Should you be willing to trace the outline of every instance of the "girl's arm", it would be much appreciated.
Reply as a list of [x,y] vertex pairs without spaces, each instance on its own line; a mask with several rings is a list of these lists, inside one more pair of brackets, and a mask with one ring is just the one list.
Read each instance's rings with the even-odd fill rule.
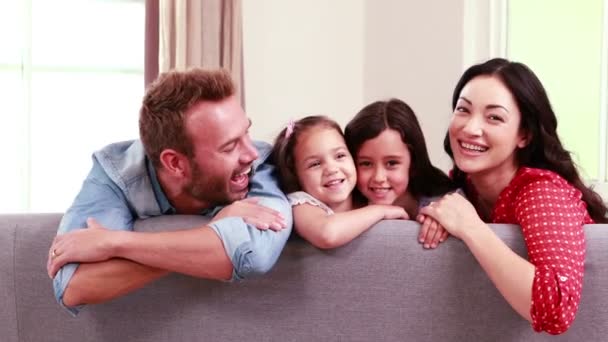
[[293,207],[293,213],[295,228],[298,233],[305,239],[315,246],[322,249],[329,249],[341,246],[351,241],[379,221],[385,219],[408,219],[408,215],[403,208],[389,205],[371,205],[361,208],[329,215],[322,209],[316,206],[305,203]]

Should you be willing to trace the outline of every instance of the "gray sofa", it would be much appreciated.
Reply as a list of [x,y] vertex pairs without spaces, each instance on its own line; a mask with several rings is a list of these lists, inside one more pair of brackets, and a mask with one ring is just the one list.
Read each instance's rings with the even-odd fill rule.
[[[274,270],[264,278],[237,283],[226,283],[206,281],[173,274],[131,294],[108,303],[86,307],[77,317],[72,317],[55,302],[50,281],[45,272],[46,255],[60,218],[59,214],[0,215],[0,340],[4,342],[29,341],[366,341],[605,341],[608,333],[608,226],[596,225],[585,226],[588,248],[583,297],[577,319],[567,333],[557,336],[536,333],[505,302],[460,240],[451,238],[434,251],[423,250],[416,240],[418,225],[410,221],[384,221],[345,247],[331,251],[321,251],[300,240],[290,241]],[[198,225],[202,218],[186,216],[157,218],[139,222],[137,230],[155,230]],[[526,253],[517,226],[495,225],[494,230],[520,254]]]

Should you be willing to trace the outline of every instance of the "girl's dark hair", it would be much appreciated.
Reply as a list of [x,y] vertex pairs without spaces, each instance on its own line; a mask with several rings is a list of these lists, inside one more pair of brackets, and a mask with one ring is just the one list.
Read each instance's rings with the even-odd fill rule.
[[377,101],[366,106],[348,123],[345,129],[345,138],[348,148],[355,159],[360,148],[367,140],[374,139],[387,129],[392,129],[399,133],[403,142],[407,147],[411,155],[411,162],[409,172],[409,181],[408,190],[414,197],[442,195],[454,189],[454,185],[444,172],[431,164],[427,150],[423,133],[416,116],[412,109],[404,102],[398,99],[391,99],[387,101]]
[[339,125],[334,121],[325,116],[317,116],[308,116],[299,120],[290,122],[278,135],[275,140],[271,155],[272,162],[276,165],[279,175],[279,183],[281,188],[284,193],[289,193],[301,190],[301,186],[298,180],[295,167],[294,154],[295,149],[298,138],[304,133],[314,127],[324,127],[336,130],[340,135],[344,135]]
[[[581,198],[587,205],[587,210],[594,221],[598,223],[608,222],[606,215],[607,209],[600,196],[590,188],[584,185],[569,152],[563,146],[557,134],[557,119],[543,85],[531,69],[522,63],[514,62],[499,58],[495,58],[473,66],[466,70],[455,87],[452,100],[452,108],[454,109],[462,90],[467,83],[478,76],[488,76],[497,77],[509,90],[514,97],[521,114],[520,129],[529,135],[529,143],[516,151],[516,157],[519,165],[550,170],[558,174],[583,193]],[[457,185],[463,186],[467,175],[454,165],[452,176]],[[453,160],[453,155],[450,145],[448,132],[444,140],[444,149]]]

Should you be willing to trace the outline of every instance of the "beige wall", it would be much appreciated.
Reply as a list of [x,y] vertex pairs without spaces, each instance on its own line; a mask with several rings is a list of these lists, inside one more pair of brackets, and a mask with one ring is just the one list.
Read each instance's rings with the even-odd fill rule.
[[296,118],[310,114],[323,113],[335,118],[343,126],[364,105],[373,101],[390,97],[401,98],[413,107],[421,122],[433,161],[446,170],[450,161],[443,152],[442,143],[450,114],[450,99],[452,90],[462,70],[463,5],[461,1],[345,0],[243,0],[245,67],[245,88],[247,111],[254,121],[252,133],[255,138],[270,141],[291,117]]
[[325,114],[344,124],[363,104],[364,14],[364,0],[244,0],[243,5],[244,55],[246,110],[254,122],[251,132],[254,138],[271,141],[289,119],[314,114]]
[[428,0],[423,1],[379,0],[366,1],[365,11],[366,15],[364,98],[365,103],[392,97],[400,98],[410,105],[416,113],[424,132],[427,145],[433,162],[444,169],[448,168],[450,164],[449,158],[443,151],[443,142],[451,112],[451,97],[453,89],[462,71],[462,28],[463,6],[461,1]]

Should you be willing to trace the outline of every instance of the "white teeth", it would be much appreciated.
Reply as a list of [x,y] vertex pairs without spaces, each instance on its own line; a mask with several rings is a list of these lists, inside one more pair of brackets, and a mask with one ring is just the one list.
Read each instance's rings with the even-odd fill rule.
[[478,145],[462,142],[460,144],[463,148],[476,151],[483,152],[487,151],[487,149],[489,148]]
[[248,169],[243,172],[236,175],[237,176],[241,176],[249,174],[251,171],[251,167],[248,168]]
[[389,188],[369,188],[373,191],[371,192],[378,193],[385,193],[389,191],[391,189]]
[[329,182],[326,183],[325,186],[332,186],[337,184],[342,183],[343,180],[341,179],[336,179],[338,180],[333,180]]

